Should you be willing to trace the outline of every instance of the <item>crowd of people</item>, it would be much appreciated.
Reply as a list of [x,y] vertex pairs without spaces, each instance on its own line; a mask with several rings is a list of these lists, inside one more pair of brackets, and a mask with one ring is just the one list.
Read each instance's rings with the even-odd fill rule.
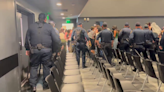
[[[99,57],[103,57],[106,60],[113,66],[116,66],[111,62],[112,56],[112,49],[116,49],[118,48],[121,50],[132,53],[133,54],[138,55],[134,50],[134,49],[138,51],[138,54],[142,52],[145,58],[148,58],[146,51],[148,49],[160,50],[163,51],[164,49],[164,29],[163,27],[160,36],[153,32],[151,27],[151,23],[147,23],[142,27],[140,23],[136,23],[135,28],[134,30],[131,29],[129,24],[125,22],[124,28],[120,29],[119,31],[116,25],[112,26],[112,30],[109,29],[107,24],[105,21],[102,26],[98,24],[92,27],[86,31],[83,27],[83,25],[81,22],[77,24],[77,28],[75,28],[68,30],[62,28],[59,30],[55,27],[55,23],[52,21],[49,22],[49,24],[45,22],[46,20],[46,16],[43,12],[39,16],[39,22],[37,22],[31,25],[28,30],[26,36],[25,49],[26,47],[26,55],[28,55],[29,56],[31,61],[30,64],[31,69],[30,70],[30,84],[33,91],[34,92],[36,92],[37,76],[37,69],[40,64],[44,65],[43,66],[43,88],[45,89],[49,87],[45,81],[46,76],[50,74],[50,69],[53,65],[53,63],[51,59],[53,55],[58,55],[60,51],[66,47],[65,43],[67,42],[68,49],[70,52],[74,51],[76,54],[76,59],[80,69],[80,52],[82,52],[82,68],[86,68],[87,66],[85,65],[86,61],[85,60],[86,52],[88,52]],[[69,48],[75,48],[72,50]],[[134,51],[130,51],[130,47],[132,50]]]

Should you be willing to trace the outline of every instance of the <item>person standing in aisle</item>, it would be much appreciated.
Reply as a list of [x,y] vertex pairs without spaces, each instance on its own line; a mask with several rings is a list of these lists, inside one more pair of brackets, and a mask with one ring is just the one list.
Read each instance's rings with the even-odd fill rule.
[[65,33],[65,38],[67,42],[68,48],[69,53],[70,51],[71,38],[72,30],[67,30]]
[[[107,30],[107,23],[103,23],[103,30],[97,35],[96,42],[100,49],[101,48],[104,52],[104,54],[108,57],[106,58],[108,62],[112,65],[111,58],[112,60],[112,51],[114,36],[113,38],[113,33],[111,31]],[[100,37],[101,39],[101,44],[100,46],[99,39]]]
[[129,52],[130,51],[129,48],[129,41],[128,43],[129,39],[129,36],[132,31],[131,30],[129,27],[129,24],[127,23],[125,23],[125,25],[121,32],[119,34],[119,39],[118,37],[119,45],[120,50],[125,50],[123,51]]
[[[145,58],[146,53],[145,55],[144,51],[145,49],[143,45],[144,45],[145,39],[145,32],[142,30],[141,29],[140,23],[136,23],[136,30],[135,28],[131,34],[130,34],[129,38],[129,42],[132,46],[133,45],[134,50],[136,49],[140,55],[141,52],[143,52]],[[133,51],[133,54],[138,55],[135,51]]]
[[[46,19],[46,15],[44,13],[40,13],[42,14],[39,14],[39,22],[35,22],[34,24],[30,25],[26,34],[25,46],[26,50],[26,55],[30,56],[30,65],[31,69],[30,70],[30,83],[32,92],[36,92],[37,77],[38,69],[39,65],[42,64],[43,66],[43,89],[47,89],[48,88],[48,84],[46,83],[45,79],[50,73],[50,68],[52,67],[53,63],[51,60],[52,54],[56,52],[60,49],[61,45],[61,42],[59,37],[52,26],[51,25],[46,23],[45,21]],[[56,48],[54,50],[53,46],[54,44]]]
[[86,64],[85,57],[85,53],[87,48],[86,44],[88,40],[89,42],[89,38],[86,31],[84,31],[86,30],[82,28],[82,23],[78,23],[78,27],[74,29],[71,37],[71,41],[74,41],[75,45],[75,50],[76,48],[75,52],[76,50],[76,59],[78,63],[79,68],[80,66],[80,52],[82,52],[82,67],[85,68],[86,68],[85,62]]

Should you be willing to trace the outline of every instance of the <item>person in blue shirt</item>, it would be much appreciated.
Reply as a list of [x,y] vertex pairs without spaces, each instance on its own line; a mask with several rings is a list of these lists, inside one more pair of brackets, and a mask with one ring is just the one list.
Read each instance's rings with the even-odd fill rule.
[[80,66],[80,52],[82,52],[82,63],[83,61],[82,66],[84,68],[86,68],[85,62],[86,64],[85,57],[85,53],[87,48],[86,44],[88,40],[89,42],[89,38],[86,31],[84,31],[86,30],[82,28],[82,23],[78,23],[78,27],[74,29],[71,37],[71,41],[74,41],[75,45],[76,59],[78,63],[79,68]]

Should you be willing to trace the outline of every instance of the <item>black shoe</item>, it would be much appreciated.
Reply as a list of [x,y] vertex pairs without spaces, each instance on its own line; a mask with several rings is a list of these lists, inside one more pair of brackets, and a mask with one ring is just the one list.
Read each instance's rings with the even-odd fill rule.
[[87,66],[83,66],[83,68],[87,68]]

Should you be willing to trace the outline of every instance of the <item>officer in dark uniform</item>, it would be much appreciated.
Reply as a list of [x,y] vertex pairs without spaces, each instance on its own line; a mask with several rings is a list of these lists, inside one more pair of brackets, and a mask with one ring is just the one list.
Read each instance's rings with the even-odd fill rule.
[[[31,25],[30,26],[27,32],[26,37],[25,45],[26,51],[26,55],[29,55],[31,60],[30,65],[31,69],[30,70],[30,83],[32,91],[32,92],[36,92],[37,77],[37,73],[38,67],[41,63],[43,66],[43,89],[47,89],[48,87],[47,83],[45,81],[46,76],[50,74],[50,69],[52,66],[53,62],[51,60],[52,55],[54,52],[58,52],[59,49],[60,51],[61,44],[60,46],[61,42],[59,36],[57,34],[54,29],[51,25],[46,23],[45,21],[46,19],[46,15],[44,13],[40,13],[42,14],[39,14],[39,22],[37,22]],[[56,48],[54,50],[53,48],[54,44]]]
[[[145,57],[144,49],[145,51],[144,45],[143,47],[145,40],[145,32],[139,28],[142,28],[140,27],[140,23],[136,23],[136,30],[135,28],[131,34],[130,33],[129,39],[129,43],[134,46],[132,47],[137,50],[139,53],[139,55],[142,51]],[[134,51],[133,50],[134,53],[132,54],[136,54],[136,55],[138,54]]]
[[156,39],[152,31],[148,29],[150,28],[148,27],[150,26],[146,25],[145,24],[143,32],[144,30],[145,33],[145,48],[148,49],[155,49],[153,47],[153,43],[154,43]]
[[120,44],[118,45],[120,45],[119,48],[121,50],[125,50],[123,51],[129,52],[129,36],[132,30],[129,28],[129,24],[127,22],[124,27],[120,33],[119,32],[119,36],[118,40]]
[[71,40],[75,42],[75,47],[76,55],[76,59],[78,63],[79,68],[80,66],[80,53],[82,50],[82,63],[83,61],[82,66],[84,68],[86,68],[85,63],[86,62],[85,59],[85,53],[87,49],[86,43],[87,43],[88,40],[89,42],[89,38],[86,31],[84,31],[86,30],[82,28],[82,23],[78,23],[78,27],[74,29],[71,37]]
[[[102,48],[106,55],[109,63],[111,64],[112,54],[113,40],[114,40],[113,33],[109,30],[107,30],[107,23],[103,23],[103,30],[97,35],[96,42],[100,48]],[[101,39],[101,46],[100,44],[98,40],[99,40],[100,37]]]

